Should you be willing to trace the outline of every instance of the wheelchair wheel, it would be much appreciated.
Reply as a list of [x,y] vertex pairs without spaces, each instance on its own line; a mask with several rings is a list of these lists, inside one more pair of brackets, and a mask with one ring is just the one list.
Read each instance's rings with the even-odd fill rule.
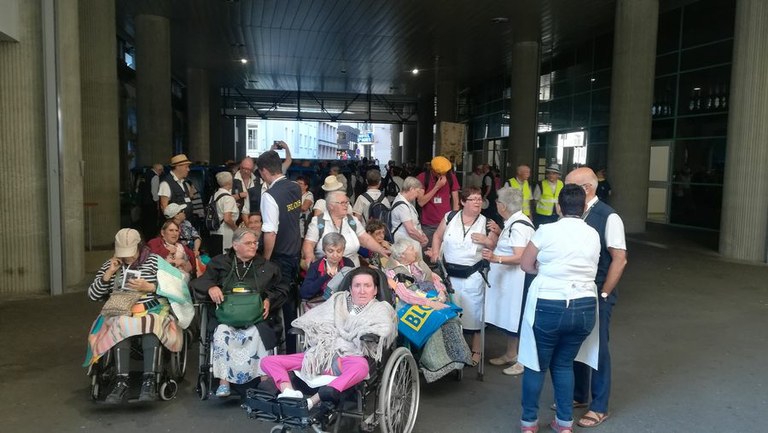
[[409,350],[403,347],[399,347],[392,353],[387,362],[381,378],[378,400],[378,411],[381,415],[380,424],[382,433],[410,433],[413,429],[418,412],[420,393],[419,374],[417,364]]
[[167,401],[172,399],[175,397],[178,390],[178,385],[176,381],[172,379],[162,383],[159,389],[159,395],[162,400]]
[[171,365],[171,369],[170,369],[172,376],[180,381],[184,379],[187,367],[189,346],[191,339],[191,334],[188,330],[183,333],[183,344],[180,352],[171,353],[170,357]]
[[201,374],[198,379],[197,389],[196,390],[198,394],[199,399],[203,401],[209,399],[209,386],[208,381],[206,377]]

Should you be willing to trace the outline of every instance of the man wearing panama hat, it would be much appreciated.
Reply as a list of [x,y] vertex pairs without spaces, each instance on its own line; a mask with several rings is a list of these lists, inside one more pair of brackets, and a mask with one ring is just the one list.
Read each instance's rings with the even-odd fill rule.
[[171,170],[169,174],[165,176],[158,189],[158,194],[160,202],[160,208],[162,212],[171,203],[182,205],[186,204],[185,212],[187,219],[191,220],[192,214],[191,198],[188,187],[185,181],[189,173],[191,162],[184,153],[173,156],[170,160]]

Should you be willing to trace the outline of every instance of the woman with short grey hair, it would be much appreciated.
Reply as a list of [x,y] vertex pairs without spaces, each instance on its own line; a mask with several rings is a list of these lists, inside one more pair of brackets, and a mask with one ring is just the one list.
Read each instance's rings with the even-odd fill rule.
[[231,194],[233,182],[233,177],[231,173],[227,171],[223,171],[216,174],[216,180],[220,188],[215,192],[211,198],[216,204],[216,208],[219,219],[220,225],[219,229],[211,231],[211,235],[208,247],[210,256],[214,256],[225,252],[232,246],[233,236],[234,232],[237,228],[236,222],[239,216],[240,211],[234,198]]
[[524,368],[517,360],[519,328],[522,312],[522,307],[525,303],[525,274],[520,267],[520,259],[534,231],[532,222],[522,211],[522,192],[515,188],[505,187],[497,191],[497,211],[504,220],[504,227],[493,247],[483,249],[482,256],[491,263],[488,278],[490,284],[486,291],[485,314],[485,322],[499,327],[508,336],[506,353],[488,361],[493,365],[499,366],[510,365],[501,372],[507,375],[518,375],[523,373]]
[[402,189],[393,201],[390,214],[392,235],[394,240],[405,239],[411,239],[417,242],[422,246],[426,246],[429,240],[422,228],[419,220],[419,216],[414,204],[418,197],[423,194],[424,188],[420,180],[414,177],[409,176],[404,180]]

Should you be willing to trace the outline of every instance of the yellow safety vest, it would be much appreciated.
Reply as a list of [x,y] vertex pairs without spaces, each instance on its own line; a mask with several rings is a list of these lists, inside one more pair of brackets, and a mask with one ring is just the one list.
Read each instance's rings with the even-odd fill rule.
[[526,216],[531,217],[530,202],[532,198],[531,190],[528,182],[524,181],[521,185],[517,178],[513,177],[508,180],[508,184],[513,188],[520,190],[523,198],[522,211]]
[[562,181],[558,179],[556,186],[555,191],[552,191],[551,185],[548,180],[541,181],[541,196],[537,203],[536,210],[537,214],[547,216],[553,215],[555,206],[558,200],[559,195],[564,185]]

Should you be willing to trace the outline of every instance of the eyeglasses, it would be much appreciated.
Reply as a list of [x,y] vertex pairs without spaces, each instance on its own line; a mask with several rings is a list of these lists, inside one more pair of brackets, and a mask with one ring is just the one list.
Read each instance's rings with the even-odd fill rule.
[[351,203],[348,201],[345,201],[341,202],[334,202],[332,203],[340,205],[344,206],[347,206]]
[[239,242],[241,245],[250,246],[254,246],[258,244],[258,242],[256,241],[243,241]]
[[484,199],[477,197],[479,198],[468,198],[464,201],[474,202],[478,202],[483,200]]

